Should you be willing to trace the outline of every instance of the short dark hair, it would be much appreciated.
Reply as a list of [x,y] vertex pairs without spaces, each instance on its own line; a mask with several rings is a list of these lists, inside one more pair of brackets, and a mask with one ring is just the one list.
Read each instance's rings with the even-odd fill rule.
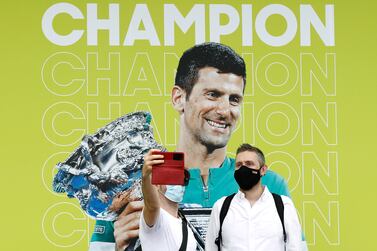
[[199,77],[198,74],[199,70],[205,67],[213,67],[218,69],[222,73],[231,73],[243,77],[244,89],[246,84],[246,74],[245,63],[242,57],[239,55],[232,49],[228,46],[219,43],[209,42],[197,45],[185,51],[180,59],[175,79],[175,84],[185,90],[187,100],[189,97],[194,85],[197,81]]
[[258,148],[251,145],[247,143],[243,143],[237,148],[236,155],[243,152],[248,151],[256,153],[258,157],[259,163],[261,167],[265,165],[265,157],[262,151]]

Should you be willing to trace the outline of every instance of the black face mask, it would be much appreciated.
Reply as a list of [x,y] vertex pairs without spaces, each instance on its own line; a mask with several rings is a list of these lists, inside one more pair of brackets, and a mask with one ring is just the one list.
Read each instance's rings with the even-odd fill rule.
[[234,176],[236,181],[242,190],[249,190],[255,186],[259,181],[261,177],[260,170],[256,170],[249,168],[246,166],[242,166],[237,170],[235,170]]

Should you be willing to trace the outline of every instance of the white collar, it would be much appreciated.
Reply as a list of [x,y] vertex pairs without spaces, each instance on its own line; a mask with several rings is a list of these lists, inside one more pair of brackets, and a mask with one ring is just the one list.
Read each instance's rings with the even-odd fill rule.
[[[256,202],[260,200],[262,202],[264,202],[270,195],[271,197],[271,194],[268,188],[266,187],[268,186],[263,186],[261,187],[265,189],[264,190],[260,197]],[[245,195],[240,189],[235,196],[241,200],[245,200],[244,199],[246,200]]]

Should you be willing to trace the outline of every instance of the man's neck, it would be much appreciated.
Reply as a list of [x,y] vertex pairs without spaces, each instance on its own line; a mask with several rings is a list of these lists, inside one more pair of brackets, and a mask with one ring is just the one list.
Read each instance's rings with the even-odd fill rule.
[[185,140],[180,139],[177,146],[177,151],[185,152],[185,168],[200,168],[202,175],[208,175],[208,171],[210,167],[219,167],[223,162],[226,156],[226,147],[216,149],[210,152],[207,147],[197,142],[193,142],[193,141],[186,138]]
[[250,205],[254,205],[254,203],[260,198],[264,191],[264,187],[261,185],[261,181],[259,181],[252,189],[245,191],[241,189],[239,190],[245,194],[245,198],[252,204]]
[[161,208],[168,212],[171,215],[176,218],[178,218],[178,203],[171,201],[164,196],[164,195],[160,193],[160,201],[161,205],[160,203]]

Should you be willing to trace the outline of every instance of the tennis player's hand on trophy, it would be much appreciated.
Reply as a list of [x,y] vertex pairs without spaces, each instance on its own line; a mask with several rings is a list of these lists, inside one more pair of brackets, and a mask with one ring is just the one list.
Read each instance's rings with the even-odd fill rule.
[[128,247],[132,239],[139,236],[139,222],[142,210],[144,205],[143,201],[130,201],[127,205],[114,224],[114,234],[116,245],[116,250],[123,251]]

